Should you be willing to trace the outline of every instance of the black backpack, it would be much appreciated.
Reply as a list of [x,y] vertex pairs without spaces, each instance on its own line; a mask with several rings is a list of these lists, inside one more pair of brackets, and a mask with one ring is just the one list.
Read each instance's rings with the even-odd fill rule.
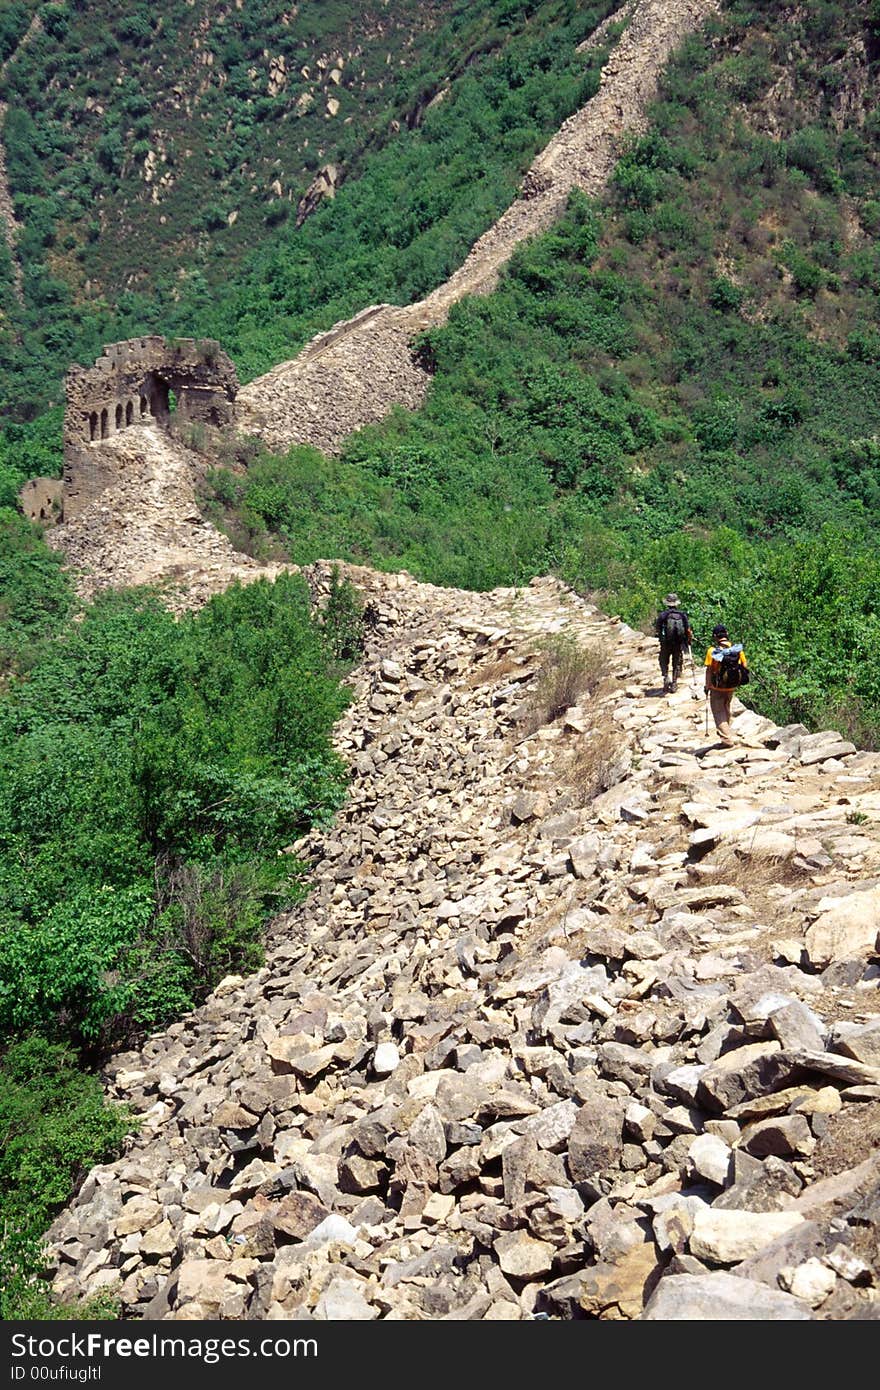
[[679,610],[668,610],[664,616],[663,627],[664,638],[667,644],[674,647],[687,645],[688,637],[688,627],[685,615]]
[[713,650],[712,657],[719,665],[713,673],[713,680],[716,688],[733,689],[748,683],[749,679],[748,669],[740,664],[741,644],[736,644],[728,648],[720,648]]

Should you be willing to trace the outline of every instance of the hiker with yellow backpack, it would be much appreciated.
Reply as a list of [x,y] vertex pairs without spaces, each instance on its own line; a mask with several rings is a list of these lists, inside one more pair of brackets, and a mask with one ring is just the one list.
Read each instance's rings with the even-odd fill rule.
[[707,651],[705,661],[705,690],[720,740],[725,746],[736,746],[736,740],[730,725],[732,699],[736,690],[750,680],[748,665],[742,644],[731,644],[726,626],[719,624],[712,629],[712,644]]

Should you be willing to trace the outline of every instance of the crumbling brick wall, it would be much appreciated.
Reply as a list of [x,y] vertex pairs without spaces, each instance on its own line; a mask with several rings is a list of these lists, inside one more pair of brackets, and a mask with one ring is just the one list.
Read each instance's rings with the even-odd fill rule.
[[73,366],[66,376],[65,389],[63,504],[65,519],[76,515],[117,479],[118,460],[114,451],[103,447],[120,430],[147,425],[169,428],[172,418],[178,421],[197,421],[223,428],[233,422],[238,384],[235,366],[214,340],[166,339],[160,336],[147,336],[108,345],[92,367]]

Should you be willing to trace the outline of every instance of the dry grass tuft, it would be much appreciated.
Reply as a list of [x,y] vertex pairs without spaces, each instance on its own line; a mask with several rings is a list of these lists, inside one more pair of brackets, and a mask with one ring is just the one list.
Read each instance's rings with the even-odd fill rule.
[[610,666],[610,653],[606,647],[599,645],[584,647],[568,634],[559,634],[543,644],[541,667],[522,717],[523,731],[527,736],[553,721],[585,697],[592,696],[608,674]]
[[515,674],[522,676],[525,660],[511,653],[496,658],[478,668],[469,676],[467,684],[471,688],[495,684],[507,677]]
[[723,844],[704,861],[704,866],[712,871],[710,876],[701,876],[700,883],[713,881],[732,885],[742,890],[749,906],[768,927],[775,931],[784,922],[789,922],[798,899],[787,893],[777,894],[771,891],[775,888],[791,889],[809,884],[809,874],[795,865],[791,859],[762,853],[745,853],[736,846]]
[[804,872],[795,866],[791,858],[763,853],[743,852],[738,846],[721,844],[703,863],[713,871],[711,877],[721,882],[759,893],[773,886],[785,886],[804,882]]
[[605,717],[579,739],[563,772],[563,777],[574,793],[574,804],[578,809],[589,805],[594,798],[610,788],[619,779],[620,761],[626,745],[619,729],[610,718]]

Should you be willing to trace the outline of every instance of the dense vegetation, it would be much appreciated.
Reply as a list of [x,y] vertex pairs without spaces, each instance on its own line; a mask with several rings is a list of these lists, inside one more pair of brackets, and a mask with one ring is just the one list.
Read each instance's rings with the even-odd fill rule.
[[0,1225],[0,1319],[36,1319],[69,1315],[101,1317],[112,1314],[112,1303],[92,1301],[81,1309],[61,1309],[50,1302],[33,1276],[41,1266],[40,1240],[53,1216],[94,1163],[113,1157],[133,1122],[125,1110],[106,1106],[98,1081],[82,1070],[74,1053],[63,1045],[35,1036],[10,1044],[4,1051],[0,1092]]
[[[320,622],[310,615],[306,585],[297,576],[231,589],[198,613],[176,621],[148,594],[108,595],[71,623],[64,576],[48,560],[21,519],[7,513],[8,552],[19,562],[0,573],[6,620],[7,682],[0,700],[0,1038],[9,1041],[2,1068],[0,1202],[0,1283],[20,1291],[51,1209],[69,1194],[71,1182],[118,1141],[125,1120],[103,1108],[99,1087],[77,1067],[181,1015],[227,974],[259,966],[263,921],[301,895],[300,865],[285,848],[309,826],[330,816],[344,793],[343,768],[330,748],[330,731],[347,698],[338,680],[340,653],[356,635],[357,609],[347,585],[336,585]],[[30,605],[41,582],[46,601]]]

